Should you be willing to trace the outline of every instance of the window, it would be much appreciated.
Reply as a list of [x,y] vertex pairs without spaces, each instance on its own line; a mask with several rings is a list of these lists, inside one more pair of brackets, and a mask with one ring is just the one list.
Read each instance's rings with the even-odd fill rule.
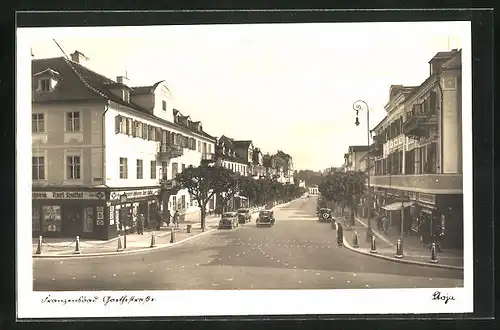
[[187,165],[183,164],[181,166],[182,172],[185,170],[186,166]]
[[32,179],[35,180],[44,180],[45,178],[45,162],[44,157],[32,157]]
[[123,90],[123,95],[122,93],[123,99],[123,101],[127,103],[131,102],[130,101],[130,94],[128,90]]
[[127,158],[120,158],[120,169],[119,167],[120,173],[120,179],[127,179],[128,177],[128,162]]
[[140,136],[144,139],[148,139],[148,125],[143,123],[142,126],[142,136]]
[[67,156],[67,179],[74,180],[82,179],[81,178],[81,169],[80,156]]
[[50,79],[41,79],[40,82],[40,90],[44,92],[47,92],[51,90],[51,84]]
[[178,209],[177,205],[177,201],[176,196],[172,196],[172,205],[174,209],[174,211]]
[[61,232],[61,206],[57,205],[51,205],[49,206],[42,206],[42,232]]
[[124,124],[125,118],[124,118],[120,116],[116,116],[115,119],[115,132],[116,134],[120,133],[124,133]]
[[137,159],[136,163],[137,175],[137,179],[143,179],[143,160]]
[[202,145],[202,152],[205,153],[207,152],[207,146],[206,142],[203,142]]
[[211,155],[212,151],[212,145],[210,144],[208,144],[208,153],[210,153]]
[[142,130],[141,125],[141,123],[137,121],[134,121],[134,137],[141,137]]
[[66,115],[67,120],[66,131],[69,132],[79,132],[80,130],[80,112],[67,112]]
[[162,168],[162,178],[163,180],[167,180],[168,178],[168,162],[162,162],[161,166]]
[[162,110],[166,111],[167,109],[167,103],[164,99],[162,102]]
[[178,173],[178,163],[174,163],[176,162],[172,163],[172,179],[175,179]]
[[32,133],[41,133],[45,132],[44,123],[44,114],[42,113],[36,113],[32,114]]
[[197,148],[198,152],[201,152],[201,141],[198,141],[197,144]]
[[181,209],[185,209],[186,207],[186,201],[185,197],[187,196],[183,195],[181,197]]
[[150,164],[151,179],[156,179],[156,168],[157,164],[156,161],[151,161]]

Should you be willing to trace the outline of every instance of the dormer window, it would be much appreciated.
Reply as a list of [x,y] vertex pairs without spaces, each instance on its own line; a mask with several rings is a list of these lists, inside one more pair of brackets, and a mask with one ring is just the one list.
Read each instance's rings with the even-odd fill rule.
[[51,83],[50,79],[41,79],[40,82],[40,90],[43,92],[47,92],[51,90]]
[[165,111],[167,110],[167,103],[164,99],[162,102],[162,110]]
[[123,91],[122,89],[122,100],[127,103],[130,103],[130,93],[129,91],[124,89]]

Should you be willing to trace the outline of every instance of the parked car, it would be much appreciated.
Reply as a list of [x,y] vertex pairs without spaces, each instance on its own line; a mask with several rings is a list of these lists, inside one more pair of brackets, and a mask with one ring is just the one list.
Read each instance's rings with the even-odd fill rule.
[[333,217],[332,212],[332,210],[328,208],[320,208],[318,212],[318,220],[321,222],[330,222]]
[[237,210],[238,215],[238,219],[239,223],[243,223],[250,222],[251,220],[251,212],[249,208],[241,208]]
[[238,213],[236,212],[227,212],[222,215],[220,222],[219,220],[219,229],[231,229],[239,226],[238,217]]
[[271,210],[264,210],[259,212],[259,215],[256,221],[256,225],[257,227],[262,226],[273,226],[275,223],[274,212]]

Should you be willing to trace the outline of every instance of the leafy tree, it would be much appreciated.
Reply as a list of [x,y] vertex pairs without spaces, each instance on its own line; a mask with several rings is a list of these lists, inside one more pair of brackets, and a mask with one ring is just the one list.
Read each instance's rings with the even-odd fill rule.
[[249,206],[251,206],[251,204],[256,202],[257,197],[260,187],[258,183],[258,181],[251,177],[247,176],[239,176],[238,178],[238,182],[239,194],[248,198]]
[[[360,171],[352,171],[348,172],[339,172],[331,173],[325,176],[319,185],[318,188],[322,196],[323,196],[328,200],[341,205],[342,209],[347,206],[353,211],[357,201],[365,193],[365,186],[366,174]],[[354,221],[354,217],[351,217],[351,221]]]
[[214,194],[221,192],[228,192],[231,197],[234,196],[235,185],[236,181],[233,172],[222,167],[204,165],[200,165],[199,167],[190,166],[177,175],[176,179],[181,188],[186,188],[191,196],[197,201],[201,211],[201,227],[204,232],[205,229],[206,206]]

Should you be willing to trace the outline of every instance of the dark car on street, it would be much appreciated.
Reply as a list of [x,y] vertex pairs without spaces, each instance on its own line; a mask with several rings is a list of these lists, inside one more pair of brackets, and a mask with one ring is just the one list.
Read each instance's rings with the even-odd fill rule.
[[241,208],[237,210],[238,215],[238,219],[239,223],[243,223],[243,224],[251,221],[251,213],[249,208]]
[[321,222],[330,222],[333,217],[332,212],[332,210],[328,208],[320,208],[318,212],[318,220]]
[[238,217],[238,213],[236,212],[227,212],[223,214],[219,223],[219,229],[231,229],[239,226]]
[[257,227],[262,226],[272,226],[275,224],[275,220],[273,211],[271,210],[264,210],[259,212],[259,215],[256,221],[256,225]]

